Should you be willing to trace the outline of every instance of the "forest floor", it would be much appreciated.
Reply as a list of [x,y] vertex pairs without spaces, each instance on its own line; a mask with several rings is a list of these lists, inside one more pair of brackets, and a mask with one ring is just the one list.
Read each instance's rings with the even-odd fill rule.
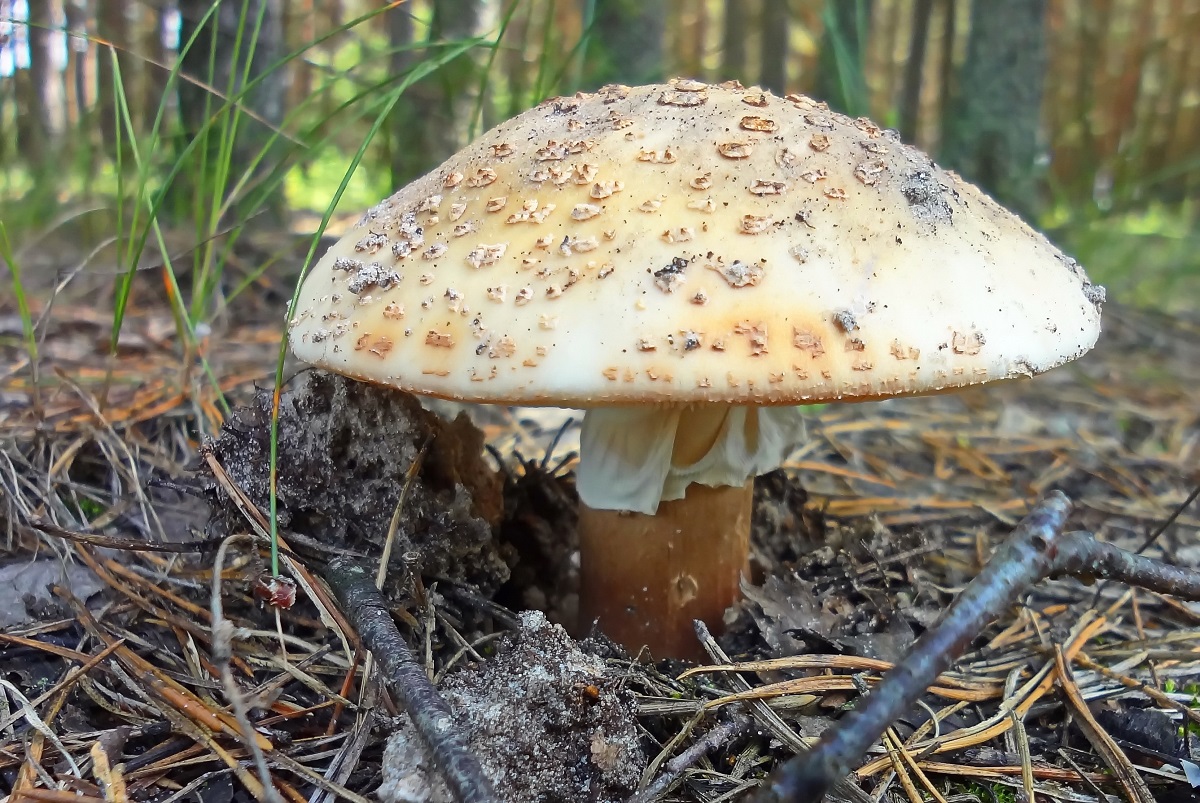
[[[360,556],[373,572],[390,529],[394,543],[383,589],[393,615],[506,801],[593,801],[657,800],[730,801],[823,728],[928,627],[1037,498],[1060,488],[1076,503],[1070,525],[1135,550],[1188,499],[1200,465],[1200,323],[1107,305],[1101,342],[1090,355],[1039,378],[955,394],[816,409],[809,438],[783,469],[756,482],[755,573],[710,651],[716,664],[797,656],[795,662],[732,672],[626,655],[598,635],[577,640],[557,626],[574,614],[572,454],[579,416],[556,410],[430,407],[457,420],[429,415],[404,395],[289,366],[279,437],[279,516],[286,573],[299,581],[298,601],[288,610],[264,605],[255,592],[269,566],[260,533],[267,513],[267,427],[284,292],[215,326],[202,345],[214,376],[181,361],[172,315],[145,292],[136,300],[114,359],[107,356],[111,318],[82,299],[43,309],[36,393],[15,309],[0,309],[0,522],[7,538],[0,573],[1,788],[39,801],[267,799],[258,779],[267,771],[286,800],[446,801],[438,776],[318,576],[333,556]],[[856,773],[864,789],[915,799],[1014,800],[1027,785],[1044,799],[1090,801],[1124,793],[1118,779],[1132,767],[1158,800],[1192,800],[1200,716],[1200,607],[1121,585],[1044,582],[987,630],[889,737],[915,747],[912,758],[879,749]],[[1180,566],[1200,567],[1200,516],[1187,507],[1144,551]],[[214,381],[234,409],[223,410]],[[246,706],[230,705],[235,685]]]

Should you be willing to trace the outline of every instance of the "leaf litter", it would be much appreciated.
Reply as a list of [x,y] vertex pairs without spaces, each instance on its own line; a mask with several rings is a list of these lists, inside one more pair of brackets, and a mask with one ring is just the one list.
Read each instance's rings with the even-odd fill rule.
[[[0,726],[5,792],[44,800],[331,799],[439,800],[443,794],[393,695],[323,583],[320,567],[346,557],[374,567],[407,471],[425,442],[432,450],[400,515],[383,599],[416,661],[454,710],[454,722],[503,800],[648,800],[732,800],[824,729],[930,625],[1034,502],[1052,488],[1064,490],[1077,504],[1070,525],[1135,550],[1186,501],[1194,483],[1200,437],[1200,324],[1109,306],[1107,330],[1093,355],[1035,380],[948,396],[828,407],[813,413],[810,437],[785,468],[757,481],[754,571],[702,668],[625,654],[601,636],[562,630],[574,617],[572,458],[578,426],[562,411],[482,408],[430,402],[437,419],[403,396],[306,370],[289,383],[281,429],[280,522],[300,600],[288,610],[265,608],[252,592],[265,567],[265,510],[267,375],[279,337],[271,315],[241,316],[202,344],[232,415],[192,364],[182,365],[166,311],[138,307],[115,359],[107,361],[106,318],[62,304],[43,321],[41,416],[33,416],[27,360],[17,340],[0,340],[0,521],[7,541],[3,572],[31,566],[49,589],[28,599],[7,585],[0,663],[12,686]],[[867,794],[986,800],[1004,786],[1049,798],[1090,802],[1104,795],[1190,800],[1200,725],[1200,607],[1116,583],[1044,582],[989,628],[866,758],[854,779]],[[1186,507],[1144,552],[1184,567],[1200,565],[1199,517]],[[222,594],[219,621],[209,611],[214,578]],[[233,536],[219,573],[212,576],[219,544]],[[129,540],[178,549],[129,549]]]

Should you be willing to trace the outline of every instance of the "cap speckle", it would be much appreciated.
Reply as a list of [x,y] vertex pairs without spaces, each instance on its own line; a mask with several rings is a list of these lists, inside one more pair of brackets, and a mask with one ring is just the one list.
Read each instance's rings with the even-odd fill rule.
[[425,341],[425,345],[442,348],[452,348],[454,344],[453,338],[451,333],[441,332],[434,330],[429,330],[426,335]]
[[742,334],[746,335],[749,343],[751,356],[760,356],[767,353],[767,330],[762,322],[753,322],[744,321],[735,326],[734,330],[735,334]]
[[901,190],[904,197],[909,203],[914,214],[919,220],[937,223],[950,223],[952,216],[952,210],[945,196],[949,190],[928,170],[915,170],[905,176]]
[[476,173],[467,181],[468,186],[474,188],[478,188],[490,185],[496,180],[497,174],[494,169],[487,167],[482,167],[477,169]]
[[561,243],[559,249],[563,256],[570,256],[575,253],[585,253],[596,249],[599,244],[597,238],[593,236],[578,238],[567,236]]
[[690,262],[682,257],[676,257],[665,267],[653,272],[654,282],[659,289],[666,293],[672,293],[684,284],[686,278],[684,272]]
[[507,243],[499,243],[495,244],[480,244],[469,252],[466,256],[467,263],[477,269],[494,264],[500,260],[507,248]]
[[383,233],[377,232],[371,232],[354,244],[355,251],[362,252],[374,253],[388,244],[388,238]]
[[[433,194],[423,198],[416,206],[413,211],[416,213],[425,213],[434,211],[439,207],[443,199],[441,194]],[[455,183],[459,182],[463,179],[461,173],[456,174],[452,173],[447,178],[457,175]]]
[[834,324],[844,333],[849,333],[859,328],[858,320],[854,312],[848,309],[842,309],[834,312],[831,317]]
[[831,140],[828,135],[821,133],[817,133],[810,136],[808,143],[811,149],[818,152],[826,151],[831,146]]
[[760,196],[773,195],[781,195],[785,191],[786,185],[783,181],[772,181],[760,179],[755,179],[748,189],[752,194]]
[[772,219],[769,215],[759,215],[747,214],[742,216],[740,223],[740,230],[742,233],[755,235],[760,234],[767,230],[771,225]]
[[597,182],[593,184],[590,193],[591,197],[598,200],[607,198],[616,193],[624,189],[624,182],[616,180],[611,181]]
[[894,339],[890,348],[890,353],[898,360],[915,360],[919,358],[920,354],[920,350],[911,346],[904,346],[899,339]]
[[748,141],[731,141],[718,143],[717,149],[721,156],[730,159],[740,160],[750,157],[754,151],[754,146],[752,142]]
[[572,179],[575,184],[586,185],[594,181],[599,171],[598,165],[591,163],[582,163],[574,166]]
[[602,209],[599,205],[582,203],[575,205],[571,212],[571,217],[577,221],[584,221],[595,217],[601,214]]
[[637,156],[637,161],[658,164],[673,164],[678,160],[675,151],[669,146],[663,149],[657,150],[641,149]]
[[684,107],[692,107],[701,105],[707,101],[707,94],[697,91],[677,91],[667,90],[662,92],[659,98],[659,104]]
[[663,241],[669,243],[679,243],[691,241],[695,236],[695,229],[686,226],[664,231],[660,236]]
[[756,263],[748,264],[736,259],[727,264],[720,263],[707,265],[708,267],[720,274],[731,287],[738,288],[757,285],[764,275],[763,265]]
[[1106,302],[1106,290],[1104,286],[1087,282],[1083,284],[1083,293],[1085,297],[1089,302],[1098,307]]
[[383,268],[377,261],[366,265],[361,265],[347,283],[347,290],[352,293],[359,294],[372,287],[377,287],[381,290],[387,290],[400,282],[402,278],[396,271]]
[[984,336],[980,333],[976,331],[966,333],[955,331],[952,337],[951,347],[955,354],[975,355],[979,354],[982,349],[985,342]]
[[886,170],[887,164],[882,160],[877,159],[864,162],[857,165],[854,171],[855,177],[866,186],[873,186],[878,182],[882,174]]
[[822,356],[825,352],[822,342],[822,338],[810,331],[793,328],[793,344],[796,348],[809,353],[810,357],[815,358]]
[[742,117],[739,123],[740,127],[744,130],[767,133],[775,133],[778,129],[778,125],[775,121],[764,117],[751,115]]

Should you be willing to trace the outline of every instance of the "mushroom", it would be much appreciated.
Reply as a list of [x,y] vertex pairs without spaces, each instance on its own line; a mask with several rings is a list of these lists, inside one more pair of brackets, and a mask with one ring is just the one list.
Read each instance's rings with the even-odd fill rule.
[[1043,372],[1083,354],[1097,341],[1103,293],[1070,258],[975,187],[864,118],[850,119],[807,97],[676,80],[668,85],[606,87],[595,93],[549,100],[490,131],[438,168],[370,209],[308,274],[288,325],[295,355],[325,369],[431,396],[474,402],[584,408],[579,466],[582,628],[597,620],[602,631],[633,649],[649,644],[655,655],[695,656],[691,620],[719,622],[747,569],[753,478],[781,465],[805,432],[800,405],[939,392]]

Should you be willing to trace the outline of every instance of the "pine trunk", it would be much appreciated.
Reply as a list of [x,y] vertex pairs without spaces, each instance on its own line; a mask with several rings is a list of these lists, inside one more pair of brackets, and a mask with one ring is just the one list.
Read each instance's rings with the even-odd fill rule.
[[1004,204],[1027,217],[1036,214],[1040,115],[1047,54],[1045,20],[1047,0],[1009,0],[1001,4],[989,0],[972,0],[967,56],[959,74],[955,101],[946,124],[941,156],[945,163],[978,184]]

